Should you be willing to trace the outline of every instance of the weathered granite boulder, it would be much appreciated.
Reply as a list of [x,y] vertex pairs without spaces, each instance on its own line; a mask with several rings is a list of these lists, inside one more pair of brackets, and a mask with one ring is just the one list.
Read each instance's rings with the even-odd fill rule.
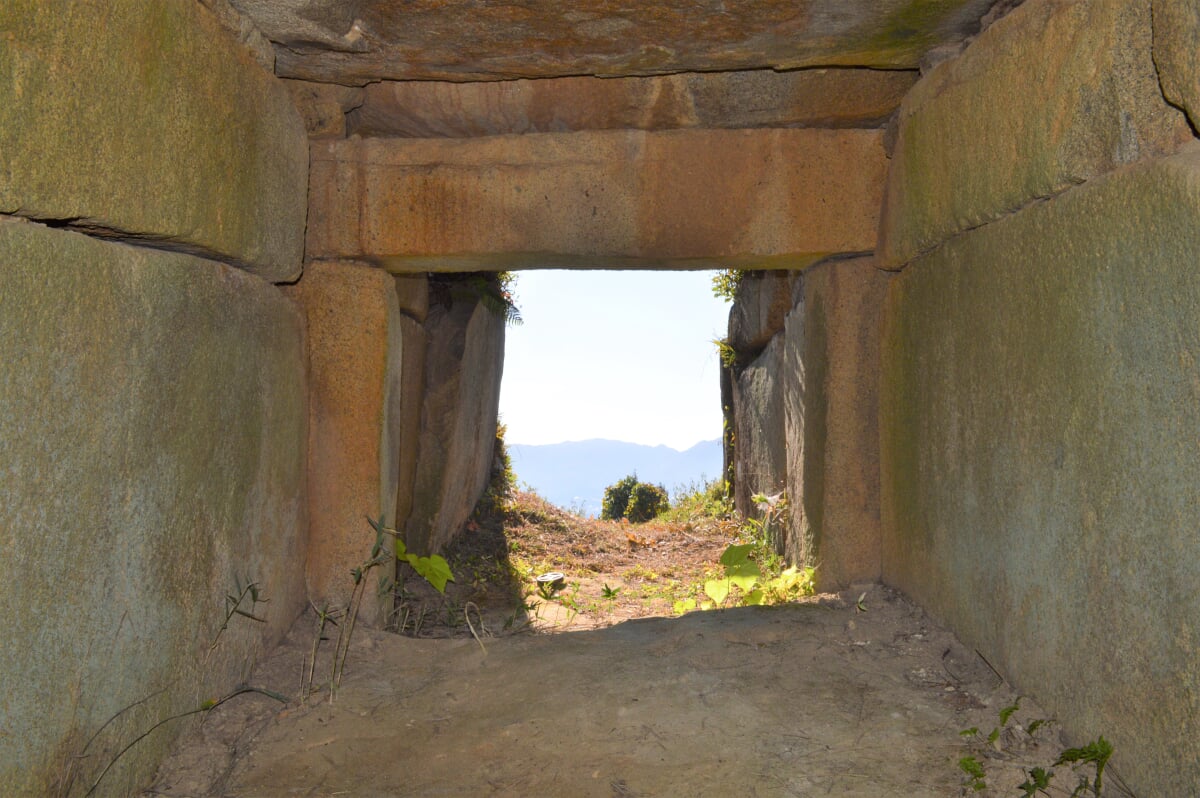
[[282,76],[361,85],[376,79],[461,81],[584,75],[619,76],[821,66],[915,67],[929,48],[974,33],[993,0],[950,0],[934,3],[905,0],[750,0],[724,5],[682,0],[633,5],[619,0],[579,0],[568,9],[550,0],[479,4],[470,0],[365,0],[351,4],[336,0],[233,0],[277,45],[277,69]]
[[1153,0],[1153,55],[1163,93],[1168,101],[1185,110],[1193,127],[1200,127],[1200,8],[1196,4],[1174,0]]
[[[751,498],[756,494],[773,495],[783,490],[787,484],[785,426],[782,383],[783,371],[783,341],[781,337],[773,338],[759,356],[744,368],[734,370],[733,391],[734,441],[734,503],[738,512],[747,517],[761,516]],[[776,543],[782,552],[783,538],[781,533]]]
[[463,137],[522,133],[617,129],[742,128],[771,127],[878,127],[888,119],[916,78],[915,72],[847,69],[776,72],[768,70],[621,78],[569,77],[554,79],[461,83],[426,81],[383,81],[365,86],[362,105],[350,114],[347,132],[364,136]]
[[898,267],[950,237],[1138,159],[1170,152],[1192,137],[1185,117],[1164,101],[1152,57],[1150,0],[1082,0],[1075,2],[1028,0],[983,32],[959,58],[938,65],[914,87],[901,106],[898,139],[888,181],[879,250],[881,266]]
[[880,545],[878,399],[880,316],[889,275],[879,270],[872,258],[821,262],[802,273],[798,302],[786,319],[780,368],[785,423],[787,490],[792,499],[790,521],[785,550],[790,561],[817,566],[816,577],[820,589],[832,590],[880,578]]
[[399,430],[400,449],[396,454],[398,460],[396,493],[394,517],[397,531],[403,531],[413,511],[413,499],[417,473],[422,464],[418,461],[421,424],[424,402],[426,358],[429,346],[428,337],[422,323],[406,315],[401,315],[399,322],[402,346],[401,394],[403,398],[400,405]]
[[782,270],[745,272],[738,284],[735,301],[730,308],[728,342],[740,359],[752,359],[764,350],[772,338],[783,331],[786,317],[794,305],[793,291],[801,279],[800,272]]
[[[0,782],[6,795],[84,794],[121,747],[161,720],[227,694],[244,679],[259,654],[279,640],[306,605],[304,587],[307,412],[302,318],[276,288],[246,273],[186,255],[128,246],[12,219],[0,222],[0,471],[0,603],[6,608],[6,643],[0,646],[0,666],[13,686],[0,697]],[[177,733],[188,727],[184,722],[165,725],[124,754],[101,783],[96,795],[138,795]],[[239,607],[265,620],[263,624],[235,615],[221,631],[230,603],[253,583],[266,603],[253,604],[247,593]]]
[[401,404],[399,467],[395,516],[398,530],[403,530],[413,510],[413,495],[417,471],[420,467],[418,460],[426,374],[425,365],[429,347],[428,336],[424,325],[429,311],[429,279],[423,274],[393,276],[401,314],[402,358],[401,392],[404,399]]
[[479,299],[487,279],[479,274],[431,278],[428,314],[424,325],[427,338],[424,391],[411,510],[404,528],[409,549],[421,554],[440,551],[459,532],[485,490],[492,467],[503,362],[505,317]]
[[1116,748],[1113,762],[1134,793],[1183,798],[1200,785],[1200,603],[1196,509],[1200,504],[1200,272],[1200,148],[1193,144],[1177,156],[1128,166],[947,242],[900,273],[888,290],[882,352],[881,426],[884,579],[906,591],[1062,721],[1072,740],[1085,742],[1102,733]]
[[[395,272],[500,270],[531,263],[541,267],[579,265],[683,267],[807,264],[832,252],[871,252],[875,245],[886,161],[879,130],[759,130],[623,131],[495,136],[472,139],[360,139],[314,142],[307,252],[314,257],[367,258]],[[714,202],[713,197],[738,198],[735,202]]]
[[0,144],[0,211],[77,227],[92,233],[200,253],[243,267],[273,281],[293,280],[300,272],[306,209],[307,145],[302,124],[283,87],[259,67],[204,8],[195,2],[146,3],[135,0],[82,0],[65,7],[36,0],[10,0],[0,6]]
[[[306,569],[309,598],[316,606],[345,607],[354,587],[350,571],[368,561],[375,536],[367,517],[396,529],[396,507],[402,450],[415,448],[415,440],[401,436],[402,420],[409,404],[419,404],[419,397],[409,396],[402,388],[403,329],[394,278],[382,270],[355,262],[310,262],[301,280],[288,291],[304,311],[308,329],[310,413],[309,480],[309,555]],[[381,626],[390,612],[391,596],[377,590],[381,582],[394,578],[394,560],[370,571],[367,596],[360,611],[361,621]]]

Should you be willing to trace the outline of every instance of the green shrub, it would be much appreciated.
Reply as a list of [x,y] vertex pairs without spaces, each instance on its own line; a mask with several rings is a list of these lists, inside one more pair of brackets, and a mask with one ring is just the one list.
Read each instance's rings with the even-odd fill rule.
[[606,520],[618,520],[624,517],[629,503],[630,496],[634,487],[637,483],[636,473],[635,473],[606,488],[602,503],[601,519]]
[[668,509],[669,503],[667,492],[662,486],[638,482],[632,487],[625,515],[631,523],[642,523],[652,519]]
[[734,511],[728,483],[720,479],[708,481],[700,481],[682,485],[677,485],[671,493],[672,497],[670,509],[659,515],[660,520],[685,523],[703,519],[726,520],[732,518]]
[[617,520],[625,518],[634,523],[640,523],[651,520],[669,508],[668,494],[663,486],[639,482],[635,473],[606,488],[601,509],[601,518],[605,520]]
[[712,281],[713,295],[730,303],[735,299],[738,287],[745,274],[745,270],[727,269],[713,273]]

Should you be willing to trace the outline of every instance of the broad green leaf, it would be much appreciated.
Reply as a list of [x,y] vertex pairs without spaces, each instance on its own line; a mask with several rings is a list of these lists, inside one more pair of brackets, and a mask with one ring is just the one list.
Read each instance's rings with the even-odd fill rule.
[[404,542],[400,538],[395,538],[395,551],[397,559],[406,559],[407,550]]
[[744,593],[748,593],[757,586],[758,581],[757,577],[749,576],[732,576],[727,580],[731,585],[735,585]]
[[692,610],[696,609],[696,600],[693,598],[689,598],[684,600],[678,600],[674,602],[673,609],[675,614],[680,615]]
[[413,565],[414,569],[422,576],[438,591],[444,593],[447,582],[454,580],[447,561],[439,555],[432,555],[428,557],[418,557]]
[[726,576],[751,576],[757,578],[761,577],[762,573],[757,563],[752,560],[746,560],[746,561],[731,565],[726,566]]
[[753,544],[735,544],[729,546],[722,554],[719,561],[722,565],[729,567],[738,565],[747,561],[753,548]]
[[713,600],[715,604],[719,605],[725,600],[728,595],[730,587],[730,583],[728,579],[722,579],[718,580],[706,580],[704,587],[704,592]]
[[761,578],[762,574],[757,564],[752,561],[747,561],[736,565],[726,567],[727,578],[730,583],[737,586],[744,592],[749,592]]
[[764,600],[764,592],[760,589],[756,589],[746,594],[744,598],[744,605],[751,606],[761,605]]

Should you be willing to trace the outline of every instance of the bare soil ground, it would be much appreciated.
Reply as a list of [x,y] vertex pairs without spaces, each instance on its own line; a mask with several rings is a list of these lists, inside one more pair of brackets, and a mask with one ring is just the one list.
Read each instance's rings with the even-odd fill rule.
[[[691,594],[738,531],[732,523],[714,521],[632,525],[580,520],[527,495],[500,525],[483,521],[449,555],[457,581],[445,598],[408,579],[395,622],[407,635],[361,628],[354,633],[342,683],[332,701],[326,683],[301,696],[301,674],[314,640],[314,618],[302,616],[285,643],[256,668],[250,683],[294,697],[287,706],[253,694],[222,704],[185,735],[145,796],[716,796],[901,796],[1018,795],[1028,767],[1051,765],[1064,745],[1052,720],[1027,731],[1044,714],[1025,699],[991,745],[985,739],[1017,697],[982,659],[895,591],[876,584],[779,607],[747,607],[672,615],[673,601]],[[956,763],[970,753],[986,767],[986,790],[974,790]],[[531,578],[549,569],[565,572],[564,589],[540,595]],[[1048,794],[1068,796],[1076,780],[1064,765],[1060,789]],[[328,674],[329,641],[315,672]],[[971,741],[959,733],[972,727],[982,730]]]

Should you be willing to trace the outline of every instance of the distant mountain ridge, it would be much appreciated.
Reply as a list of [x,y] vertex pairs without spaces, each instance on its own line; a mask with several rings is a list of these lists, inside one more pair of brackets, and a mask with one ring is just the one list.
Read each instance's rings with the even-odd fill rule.
[[674,496],[675,488],[719,477],[722,470],[723,454],[720,440],[704,441],[681,452],[663,445],[652,446],[602,439],[591,440],[541,445],[512,444],[507,447],[519,482],[527,484],[543,497],[561,507],[580,510],[589,515],[599,515],[605,488],[635,471],[640,481],[663,485]]

